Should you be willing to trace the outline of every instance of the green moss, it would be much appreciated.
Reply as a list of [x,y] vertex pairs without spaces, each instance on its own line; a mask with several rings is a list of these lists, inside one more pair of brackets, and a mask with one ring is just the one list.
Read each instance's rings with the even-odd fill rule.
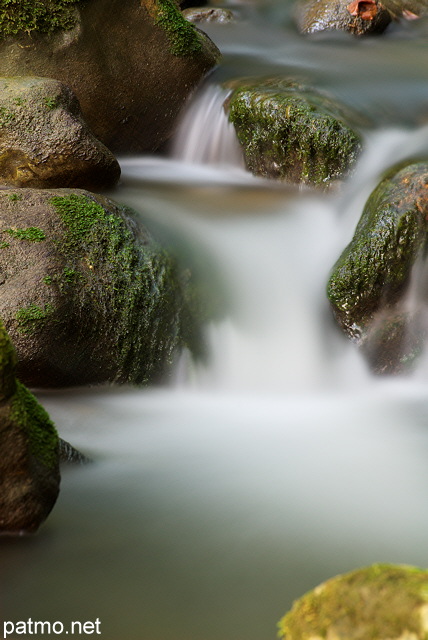
[[169,39],[171,53],[177,56],[184,57],[192,55],[201,51],[202,47],[201,40],[197,31],[192,24],[185,19],[174,0],[156,0],[155,5],[155,23],[164,29]]
[[40,242],[45,240],[46,238],[44,231],[39,228],[35,227],[28,227],[26,228],[18,229],[14,229],[10,228],[5,230],[5,233],[7,233],[13,237],[23,240],[26,240],[32,242]]
[[5,107],[1,106],[3,107],[0,107],[0,127],[6,126],[10,124],[15,118],[15,114],[10,110]]
[[58,102],[56,98],[49,97],[45,97],[44,102],[45,105],[48,110],[52,110],[58,107]]
[[279,624],[279,637],[285,640],[308,640],[315,637],[323,639],[329,637],[342,638],[348,640],[356,640],[362,638],[366,640],[378,640],[400,638],[405,632],[409,637],[412,632],[417,639],[425,640],[427,630],[422,628],[420,608],[428,602],[428,572],[412,567],[377,564],[327,581],[295,602],[290,612],[286,614]]
[[327,295],[341,324],[351,337],[359,337],[379,307],[394,304],[403,293],[408,285],[413,265],[426,249],[428,228],[426,218],[425,194],[428,171],[428,163],[415,163],[389,173],[372,193],[367,202],[351,242],[345,249],[332,270],[327,289]]
[[228,101],[229,119],[234,125],[239,140],[243,147],[247,166],[255,174],[284,180],[322,185],[345,175],[355,160],[360,149],[360,138],[346,123],[341,109],[324,96],[311,91],[292,81],[288,82],[281,79],[269,79],[260,83],[243,83],[235,89]]
[[144,383],[157,376],[171,357],[180,339],[178,314],[181,297],[173,259],[156,244],[138,239],[130,221],[126,222],[118,212],[111,213],[90,196],[73,194],[68,196],[55,196],[49,200],[63,221],[65,232],[58,246],[67,261],[67,273],[62,275],[75,287],[75,311],[83,318],[89,316],[95,319],[88,329],[94,333],[94,339],[98,341],[101,330],[104,336],[106,322],[110,328],[109,335],[105,336],[106,343],[110,343],[116,358],[115,369],[118,380],[131,380],[136,383]]
[[30,452],[34,456],[47,467],[51,469],[55,468],[58,463],[58,453],[59,441],[57,432],[55,427],[44,408],[40,405],[34,396],[17,380],[16,392],[11,400],[11,411],[10,416],[24,431],[28,437]]
[[53,308],[51,304],[47,304],[42,307],[32,304],[27,307],[19,309],[14,316],[18,322],[18,331],[23,334],[31,334],[37,331],[46,321],[52,314]]
[[13,193],[8,196],[8,199],[12,202],[14,202],[22,200],[22,194]]
[[75,26],[76,20],[74,12],[74,6],[83,0],[0,0],[0,37],[14,36],[23,32],[30,33],[34,31],[45,33],[51,33],[57,30],[69,30]]
[[16,392],[16,385],[15,370],[17,362],[17,358],[14,348],[1,319],[0,320],[0,402],[7,400]]
[[0,249],[7,248],[11,245],[7,242],[3,241],[4,242],[0,242]]
[[53,284],[53,278],[50,276],[45,276],[42,280],[43,283],[49,285]]

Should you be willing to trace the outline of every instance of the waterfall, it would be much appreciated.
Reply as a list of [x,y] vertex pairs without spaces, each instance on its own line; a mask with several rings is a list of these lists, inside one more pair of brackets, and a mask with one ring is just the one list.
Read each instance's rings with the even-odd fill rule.
[[175,159],[192,164],[227,165],[244,168],[244,164],[242,151],[236,136],[234,127],[229,121],[223,106],[229,92],[213,84],[209,84],[189,100],[182,114],[172,146],[171,155]]

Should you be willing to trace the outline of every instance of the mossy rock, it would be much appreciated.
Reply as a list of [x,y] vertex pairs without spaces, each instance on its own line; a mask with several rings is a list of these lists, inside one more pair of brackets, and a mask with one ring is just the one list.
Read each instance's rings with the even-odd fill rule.
[[[29,0],[13,4],[0,0],[0,61],[0,75],[5,77],[16,76],[38,76],[54,78],[65,83],[77,96],[85,119],[96,137],[115,153],[153,151],[169,138],[171,134],[176,117],[189,94],[219,59],[220,53],[208,37],[185,20],[174,0],[96,0],[66,1],[40,0],[35,4]],[[5,13],[11,19],[5,20]],[[3,5],[3,23],[1,17]]]
[[0,191],[0,313],[18,353],[18,375],[27,386],[48,387],[116,382],[142,384],[158,380],[168,373],[176,354],[185,342],[192,348],[198,330],[191,328],[192,316],[186,295],[188,281],[191,275],[182,273],[171,254],[156,243],[128,209],[100,196],[81,190],[47,190],[21,189]]
[[428,571],[408,566],[377,564],[370,567],[360,569],[328,580],[296,601],[291,609],[279,623],[279,637],[284,640],[425,640],[428,636]]
[[31,533],[37,530],[52,509],[58,496],[60,480],[59,467],[59,440],[56,430],[47,413],[32,394],[15,378],[16,354],[3,324],[0,320],[0,534],[14,534]]
[[427,248],[428,214],[428,161],[404,164],[394,168],[388,173],[369,197],[351,243],[346,248],[333,268],[327,288],[327,294],[338,322],[347,335],[361,345],[373,369],[378,372],[395,373],[406,369],[421,351],[428,326],[425,309],[427,301],[426,290],[426,279],[423,266]]
[[0,185],[43,188],[74,187],[97,190],[114,186],[120,177],[120,167],[113,155],[100,141],[95,138],[83,120],[77,99],[68,87],[58,81],[47,78],[21,77],[17,78],[0,78]]
[[360,135],[347,123],[354,116],[329,97],[294,81],[281,78],[259,79],[239,79],[227,84],[233,90],[225,105],[244,151],[246,165],[253,174],[286,181],[327,187],[333,181],[346,176],[353,165],[361,149]]

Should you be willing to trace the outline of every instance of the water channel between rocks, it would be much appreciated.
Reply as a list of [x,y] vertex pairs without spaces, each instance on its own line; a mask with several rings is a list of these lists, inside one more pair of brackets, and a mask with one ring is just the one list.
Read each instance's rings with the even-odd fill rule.
[[[234,158],[233,165],[211,166],[210,152],[192,164],[191,157],[121,158],[123,180],[111,196],[136,208],[151,229],[181,252],[191,252],[213,292],[221,291],[228,302],[224,316],[208,328],[209,362],[195,364],[184,354],[172,383],[152,389],[91,389],[39,394],[63,436],[94,459],[93,465],[63,471],[61,496],[49,519],[36,537],[0,542],[0,617],[9,620],[100,620],[103,639],[110,640],[268,640],[276,638],[276,623],[298,596],[330,576],[375,562],[405,563],[428,567],[428,358],[423,356],[416,372],[407,378],[374,379],[358,354],[334,326],[324,292],[329,270],[351,237],[366,198],[387,166],[406,157],[428,156],[428,24],[422,21],[392,30],[382,38],[357,41],[341,35],[304,39],[295,35],[286,12],[279,4],[257,8],[236,6],[241,22],[205,29],[225,54],[222,63],[209,79],[212,86],[234,77],[271,74],[299,77],[374,119],[354,176],[335,193],[322,195],[251,178]],[[222,127],[212,115],[212,126]]]

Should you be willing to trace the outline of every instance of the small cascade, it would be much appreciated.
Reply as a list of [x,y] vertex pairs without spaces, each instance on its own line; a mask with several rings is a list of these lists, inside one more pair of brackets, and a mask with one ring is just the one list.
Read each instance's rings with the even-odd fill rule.
[[233,126],[229,121],[223,106],[229,92],[215,85],[207,85],[204,89],[196,94],[185,107],[172,145],[171,156],[175,159],[192,164],[205,164],[217,166],[232,166],[238,168],[244,168],[243,154]]

